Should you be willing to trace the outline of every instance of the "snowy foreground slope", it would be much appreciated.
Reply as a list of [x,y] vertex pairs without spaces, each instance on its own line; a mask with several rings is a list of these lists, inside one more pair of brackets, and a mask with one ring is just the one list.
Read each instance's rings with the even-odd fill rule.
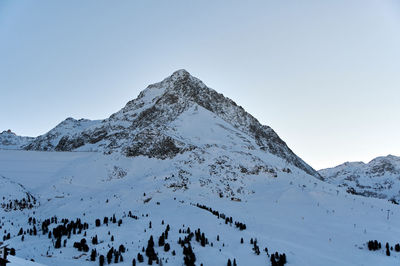
[[[90,252],[81,252],[73,247],[73,243],[82,239],[84,233],[73,235],[67,241],[65,248],[55,249],[53,245],[54,239],[50,239],[40,231],[40,222],[55,215],[60,218],[79,219],[90,224],[86,234],[90,249],[95,248],[99,254],[106,255],[111,245],[117,248],[122,244],[128,249],[123,255],[124,262],[119,265],[130,265],[133,258],[147,246],[147,241],[152,234],[156,242],[155,249],[165,265],[183,265],[182,247],[177,244],[179,237],[184,238],[185,234],[179,233],[179,229],[190,227],[193,231],[200,228],[210,242],[204,248],[193,239],[192,244],[196,257],[196,265],[226,265],[228,258],[235,258],[238,265],[271,265],[264,250],[266,246],[270,252],[286,253],[288,265],[397,265],[400,257],[394,250],[389,258],[383,250],[372,252],[366,248],[365,242],[375,239],[393,245],[397,243],[400,229],[400,212],[398,206],[382,200],[351,195],[333,186],[295,169],[290,173],[279,171],[276,177],[270,174],[248,175],[243,177],[248,193],[241,195],[241,202],[219,197],[208,189],[196,178],[191,179],[187,190],[175,190],[165,186],[166,173],[173,171],[175,160],[183,159],[184,154],[175,159],[151,159],[141,156],[130,159],[120,155],[105,155],[97,153],[77,152],[0,151],[0,163],[1,175],[23,184],[41,202],[38,207],[16,211],[1,210],[2,229],[11,233],[11,238],[5,242],[16,249],[16,256],[48,265],[98,265],[98,257],[95,263],[88,261]],[[233,217],[233,221],[239,221],[246,224],[246,229],[242,231],[192,204],[200,203]],[[26,231],[34,225],[28,225],[28,217],[36,217],[38,230],[37,236],[26,234],[23,242],[17,234],[22,226]],[[168,223],[171,227],[167,241],[171,247],[170,252],[164,252],[162,247],[158,247],[158,239]],[[103,217],[114,215],[123,221],[121,225],[111,223],[107,226],[103,224]],[[249,241],[256,238],[261,250],[260,256],[255,254]],[[99,245],[91,245],[90,238],[98,235]],[[102,226],[96,228],[95,221],[99,217]],[[130,210],[138,220],[127,217]],[[286,163],[276,157],[276,165]],[[205,174],[198,169],[198,176]],[[176,255],[172,256],[172,250],[176,250]],[[388,220],[386,210],[390,210]],[[245,243],[240,243],[242,237]]]
[[389,155],[382,157],[378,157],[372,160],[368,163],[358,162],[347,162],[336,167],[320,170],[319,172],[327,182],[346,188],[351,193],[369,197],[373,197],[390,200],[390,201],[400,203],[400,157]]

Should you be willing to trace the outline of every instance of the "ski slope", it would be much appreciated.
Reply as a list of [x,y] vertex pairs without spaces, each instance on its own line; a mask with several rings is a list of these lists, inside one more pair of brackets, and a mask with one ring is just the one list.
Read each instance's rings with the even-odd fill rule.
[[[73,248],[73,242],[83,238],[83,233],[70,236],[65,247],[54,249],[53,240],[39,230],[37,236],[26,234],[23,242],[17,234],[20,228],[29,229],[28,217],[35,217],[40,222],[55,215],[59,218],[81,219],[89,224],[86,240],[97,234],[100,243],[96,245],[89,244],[91,250],[94,246],[99,254],[105,255],[110,247],[122,244],[128,249],[122,255],[124,259],[119,265],[131,265],[133,260],[146,244],[151,234],[156,241],[155,249],[164,265],[183,265],[182,247],[176,241],[185,234],[179,233],[179,229],[190,227],[194,231],[199,227],[213,245],[202,247],[198,242],[192,241],[193,250],[196,256],[196,265],[226,265],[228,259],[236,259],[238,265],[270,265],[269,259],[263,250],[266,246],[270,252],[286,253],[288,265],[397,265],[400,255],[393,251],[390,257],[386,256],[383,249],[372,253],[366,247],[366,241],[375,239],[393,245],[399,241],[400,216],[399,207],[383,200],[352,195],[333,185],[325,183],[292,166],[290,173],[282,170],[288,164],[279,157],[270,157],[276,170],[275,174],[265,172],[244,175],[239,179],[243,191],[234,193],[240,201],[232,200],[229,193],[220,198],[217,188],[221,182],[219,178],[207,182],[202,179],[209,169],[200,164],[189,167],[186,171],[192,170],[185,188],[169,187],[172,174],[176,173],[177,162],[188,160],[188,154],[181,154],[171,159],[163,160],[141,156],[130,158],[116,154],[107,155],[90,152],[49,152],[0,150],[0,175],[19,183],[39,201],[35,208],[12,211],[0,210],[2,229],[11,233],[11,238],[4,243],[15,248],[18,257],[47,265],[98,265],[98,259],[94,262],[89,261],[90,252],[80,252]],[[243,232],[207,211],[194,206],[200,203],[231,216],[234,220],[244,222],[247,227]],[[167,242],[172,246],[168,253],[157,245],[158,238],[165,229],[167,223],[171,228]],[[95,219],[114,215],[123,221],[121,225],[114,224],[95,226]],[[256,239],[261,251],[260,255],[255,254],[250,243],[251,238]],[[137,221],[127,216],[129,211],[138,217]],[[172,250],[176,250],[176,255],[172,256]],[[240,243],[242,237],[245,243]]]

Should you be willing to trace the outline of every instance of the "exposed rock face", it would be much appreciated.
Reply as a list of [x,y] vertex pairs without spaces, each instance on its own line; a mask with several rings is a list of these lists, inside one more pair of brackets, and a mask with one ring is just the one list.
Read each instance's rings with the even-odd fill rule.
[[[272,168],[263,156],[272,155],[282,159],[288,163],[316,177],[321,178],[318,173],[293,153],[285,143],[270,127],[262,125],[252,116],[230,99],[208,87],[200,80],[192,76],[186,70],[179,70],[160,82],[149,86],[134,100],[128,102],[124,108],[102,121],[77,120],[70,118],[64,121],[47,133],[36,138],[23,147],[28,150],[83,151],[99,151],[107,153],[120,152],[127,156],[145,156],[163,159],[172,158],[179,154],[187,152],[195,153],[198,158],[209,152],[211,147],[224,150],[224,153],[235,152],[246,154],[257,161],[264,162],[259,167]],[[220,132],[203,135],[196,135],[196,133],[208,129]],[[230,162],[235,166],[241,162]]]
[[[167,158],[171,158],[184,151],[187,150],[184,143],[179,143],[171,137],[163,135],[160,133],[155,135],[154,132],[148,131],[144,131],[136,135],[133,142],[134,144],[126,148],[125,153],[128,157],[143,155],[146,156],[159,158],[163,159]],[[152,145],[148,145],[149,142]],[[180,147],[176,146],[179,145]]]
[[324,177],[327,182],[348,188],[348,192],[354,194],[391,200],[393,201],[400,202],[400,157],[389,155],[385,157],[378,157],[366,164],[362,162],[347,162],[341,165],[331,168],[320,170],[319,173]]

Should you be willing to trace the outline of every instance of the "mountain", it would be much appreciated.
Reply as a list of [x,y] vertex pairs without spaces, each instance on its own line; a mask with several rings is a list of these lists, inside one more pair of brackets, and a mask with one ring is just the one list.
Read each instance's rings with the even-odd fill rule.
[[319,172],[327,182],[346,188],[351,193],[365,196],[391,200],[391,201],[400,202],[400,157],[389,155],[382,157],[378,157],[372,160],[368,163],[358,162],[347,162],[336,167],[320,170]]
[[21,148],[29,143],[35,139],[31,137],[24,137],[16,135],[15,133],[10,130],[8,130],[0,133],[0,149],[21,149]]
[[[192,76],[186,70],[178,70],[161,82],[148,86],[136,99],[129,102],[118,112],[103,120],[92,121],[84,119],[76,120],[72,118],[68,118],[46,134],[39,136],[22,147],[27,150],[48,151],[99,151],[108,154],[119,152],[129,157],[140,156],[146,156],[164,159],[174,157],[178,154],[188,153],[197,158],[199,162],[205,161],[207,156],[215,157],[212,164],[216,163],[230,169],[232,175],[239,175],[244,172],[277,171],[271,162],[271,155],[284,160],[287,167],[291,165],[319,178],[319,174],[291,151],[284,141],[278,136],[272,128],[262,125],[252,116],[230,99],[209,88],[200,80]],[[242,165],[239,161],[257,162],[256,166]],[[234,161],[231,157],[232,153],[241,155],[242,159]]]

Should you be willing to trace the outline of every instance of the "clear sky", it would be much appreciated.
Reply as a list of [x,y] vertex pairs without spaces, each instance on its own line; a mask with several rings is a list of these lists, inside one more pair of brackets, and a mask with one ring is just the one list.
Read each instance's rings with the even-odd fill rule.
[[205,1],[170,0],[164,1],[147,0],[143,1],[61,1],[1,0],[0,5],[0,130],[11,129],[19,135],[37,136],[46,132],[67,117],[96,119],[105,118],[122,107],[149,84],[160,81],[174,71],[183,68],[202,80],[210,87],[231,98],[265,124],[271,126],[297,154],[316,169],[333,166],[346,161],[367,161],[377,156],[391,154],[400,155],[400,1],[339,0],[331,1]]

